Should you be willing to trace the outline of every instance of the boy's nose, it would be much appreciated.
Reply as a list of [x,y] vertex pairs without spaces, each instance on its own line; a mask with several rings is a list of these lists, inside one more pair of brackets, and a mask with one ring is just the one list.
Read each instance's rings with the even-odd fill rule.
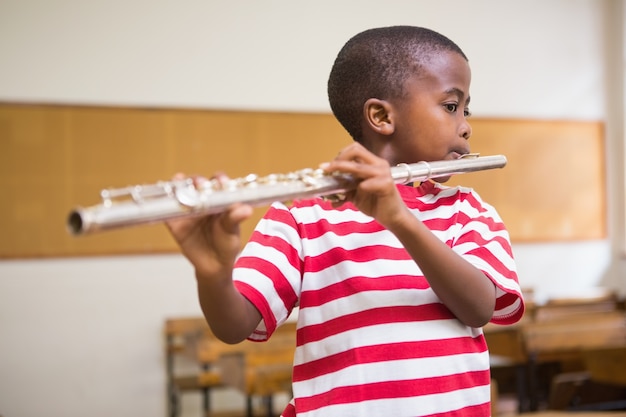
[[472,129],[470,125],[466,120],[462,125],[461,127],[460,134],[463,138],[467,140],[471,137],[472,131]]

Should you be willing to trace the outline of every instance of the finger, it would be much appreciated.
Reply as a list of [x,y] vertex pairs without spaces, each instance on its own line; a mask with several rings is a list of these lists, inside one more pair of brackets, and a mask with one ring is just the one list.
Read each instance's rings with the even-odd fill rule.
[[189,178],[193,181],[194,186],[198,188],[202,188],[206,187],[210,185],[218,189],[223,189],[231,179],[228,176],[221,172],[215,173],[210,179],[204,176],[200,175],[187,175],[181,172],[177,172],[172,178],[173,181],[183,181]]
[[218,189],[224,189],[230,180],[230,179],[224,172],[218,171],[211,177],[211,181],[215,186]]
[[355,142],[341,150],[336,157],[335,160],[344,160],[361,161],[367,163],[373,163],[378,157],[366,149],[364,146],[357,142]]
[[239,224],[249,218],[253,214],[253,210],[252,206],[245,204],[237,203],[232,206],[225,212],[220,216],[220,222],[222,227],[226,232],[231,233],[237,233],[238,231]]
[[248,219],[253,213],[253,207],[247,204],[236,204],[231,210],[230,215],[231,219],[235,222],[240,223]]
[[199,190],[205,189],[209,189],[213,188],[213,186],[212,181],[203,176],[195,175],[194,176],[188,177],[192,182],[194,187]]
[[366,178],[378,175],[387,175],[388,168],[388,164],[378,163],[370,164],[358,161],[346,160],[335,160],[323,165],[322,169],[327,173],[339,172],[349,174],[356,178]]

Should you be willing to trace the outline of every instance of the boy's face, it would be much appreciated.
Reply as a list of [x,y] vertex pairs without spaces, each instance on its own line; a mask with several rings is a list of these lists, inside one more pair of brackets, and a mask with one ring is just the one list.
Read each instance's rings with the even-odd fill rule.
[[403,162],[412,163],[420,161],[451,160],[469,152],[468,140],[471,134],[471,128],[467,120],[469,109],[471,72],[467,61],[460,55],[452,51],[435,55],[424,65],[421,73],[409,79],[406,84],[406,96],[401,99],[390,100],[395,128],[386,148],[384,157],[393,165]]

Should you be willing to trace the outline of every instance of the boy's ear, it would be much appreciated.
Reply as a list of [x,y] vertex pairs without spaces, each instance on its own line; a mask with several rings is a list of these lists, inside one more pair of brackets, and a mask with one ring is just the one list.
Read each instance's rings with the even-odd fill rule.
[[374,98],[370,98],[365,102],[364,109],[364,119],[369,128],[378,133],[384,135],[390,135],[394,132],[395,128],[392,116],[390,103],[384,100]]

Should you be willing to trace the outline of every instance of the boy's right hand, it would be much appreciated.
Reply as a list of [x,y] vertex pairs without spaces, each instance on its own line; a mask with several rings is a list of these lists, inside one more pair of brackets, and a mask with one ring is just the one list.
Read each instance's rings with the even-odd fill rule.
[[[166,222],[167,227],[179,246],[182,252],[195,268],[197,276],[218,277],[230,279],[233,265],[241,248],[240,223],[252,215],[252,207],[244,204],[235,204],[227,210],[221,213],[203,216],[184,217]],[[197,177],[193,180],[198,185],[207,180],[206,178]],[[224,175],[215,176],[221,181],[226,180]],[[177,175],[175,179],[181,179],[182,175]]]

